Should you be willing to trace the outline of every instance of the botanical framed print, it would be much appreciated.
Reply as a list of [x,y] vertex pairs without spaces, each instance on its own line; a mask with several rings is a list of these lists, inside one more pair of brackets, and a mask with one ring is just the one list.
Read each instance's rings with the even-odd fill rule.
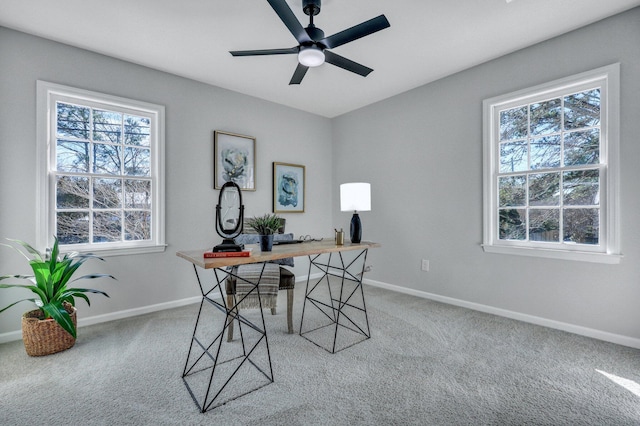
[[214,188],[219,189],[227,182],[231,181],[236,183],[243,191],[255,191],[255,150],[256,138],[249,136],[240,135],[221,131],[214,131]]
[[305,206],[305,166],[285,163],[273,162],[273,213],[300,213],[304,212]]

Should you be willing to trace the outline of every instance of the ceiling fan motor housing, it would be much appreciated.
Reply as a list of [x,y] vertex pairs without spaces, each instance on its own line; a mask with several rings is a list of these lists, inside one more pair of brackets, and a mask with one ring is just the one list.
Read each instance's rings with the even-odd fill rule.
[[302,0],[302,2],[303,10],[305,14],[310,16],[314,16],[320,13],[321,5],[321,0]]
[[[325,38],[324,33],[321,29],[318,28],[313,25],[309,25],[309,26],[305,28],[305,30],[311,39],[315,41],[323,40]],[[325,46],[320,43],[312,43],[318,45],[320,46],[318,47],[324,48]],[[302,44],[305,45],[305,43]],[[310,42],[309,45],[311,44]]]

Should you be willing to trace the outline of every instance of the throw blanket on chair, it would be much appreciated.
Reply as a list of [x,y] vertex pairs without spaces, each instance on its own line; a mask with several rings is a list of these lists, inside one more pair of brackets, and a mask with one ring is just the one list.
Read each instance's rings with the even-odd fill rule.
[[236,284],[235,293],[237,302],[245,297],[243,301],[237,307],[241,309],[256,309],[260,307],[260,302],[257,291],[249,292],[254,289],[254,285],[244,281],[245,280],[255,283],[259,281],[259,289],[262,308],[276,308],[280,276],[280,265],[269,263],[252,264],[240,265],[233,268],[233,272],[239,277],[235,279]]

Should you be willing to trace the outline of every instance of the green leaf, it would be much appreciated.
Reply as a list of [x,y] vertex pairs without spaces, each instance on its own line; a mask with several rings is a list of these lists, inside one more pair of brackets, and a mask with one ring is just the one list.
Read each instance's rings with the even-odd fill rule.
[[[34,256],[35,260],[37,260],[41,262],[43,262],[43,257],[41,253],[28,244],[20,240],[14,239],[9,239],[7,240],[15,242],[17,243],[24,247],[28,252]],[[22,254],[22,252],[16,249],[18,251]]]
[[89,274],[81,277],[77,278],[72,281],[73,282],[83,279],[88,279],[101,278],[105,277],[110,278],[115,280],[117,279],[113,276],[109,274]]
[[[0,284],[0,288],[24,288],[29,290],[36,294],[43,300],[47,297],[46,296],[42,291],[41,289],[36,286],[31,285],[13,284]],[[29,299],[24,299],[27,300],[31,300]]]
[[102,291],[94,289],[74,288],[68,288],[64,293],[59,296],[64,297],[68,295],[76,296],[76,297],[80,296],[81,293],[86,293],[101,294],[109,298],[108,294]]
[[[76,258],[65,258],[65,261],[69,262],[65,268],[62,276],[61,281],[66,284],[78,268],[87,260],[91,258],[97,258],[97,257],[90,255],[83,255]],[[100,261],[104,259],[98,258]]]
[[31,276],[21,275],[3,275],[5,276],[0,276],[0,280],[6,279],[8,278],[25,279],[30,280],[35,277]]
[[[72,295],[81,298],[85,300],[88,306],[90,306],[90,301],[87,295],[86,295],[82,293],[75,293]],[[74,300],[72,296],[68,296],[68,299]],[[72,302],[68,302],[71,303],[75,306],[75,301]]]
[[33,260],[29,262],[34,274],[37,286],[42,289],[43,293],[47,291],[47,283],[51,275],[49,268],[47,263],[41,261]]
[[50,270],[52,274],[55,270],[58,257],[59,254],[58,239],[55,235],[54,238],[54,245],[52,249],[50,263]]
[[32,299],[23,299],[15,302],[0,310],[0,313],[19,303],[26,301],[34,302],[35,304],[35,299],[31,298]]
[[52,317],[62,328],[68,332],[76,339],[76,330],[69,313],[65,310],[63,305],[61,301],[57,301],[43,306],[42,308],[48,316]]

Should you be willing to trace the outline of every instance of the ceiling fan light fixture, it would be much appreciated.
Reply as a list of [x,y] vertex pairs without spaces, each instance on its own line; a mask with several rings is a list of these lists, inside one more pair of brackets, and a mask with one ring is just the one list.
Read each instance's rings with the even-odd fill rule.
[[316,46],[310,46],[308,47],[301,47],[301,48],[298,54],[298,59],[299,63],[305,66],[310,67],[316,67],[322,65],[325,61],[325,57],[324,53],[321,49]]

